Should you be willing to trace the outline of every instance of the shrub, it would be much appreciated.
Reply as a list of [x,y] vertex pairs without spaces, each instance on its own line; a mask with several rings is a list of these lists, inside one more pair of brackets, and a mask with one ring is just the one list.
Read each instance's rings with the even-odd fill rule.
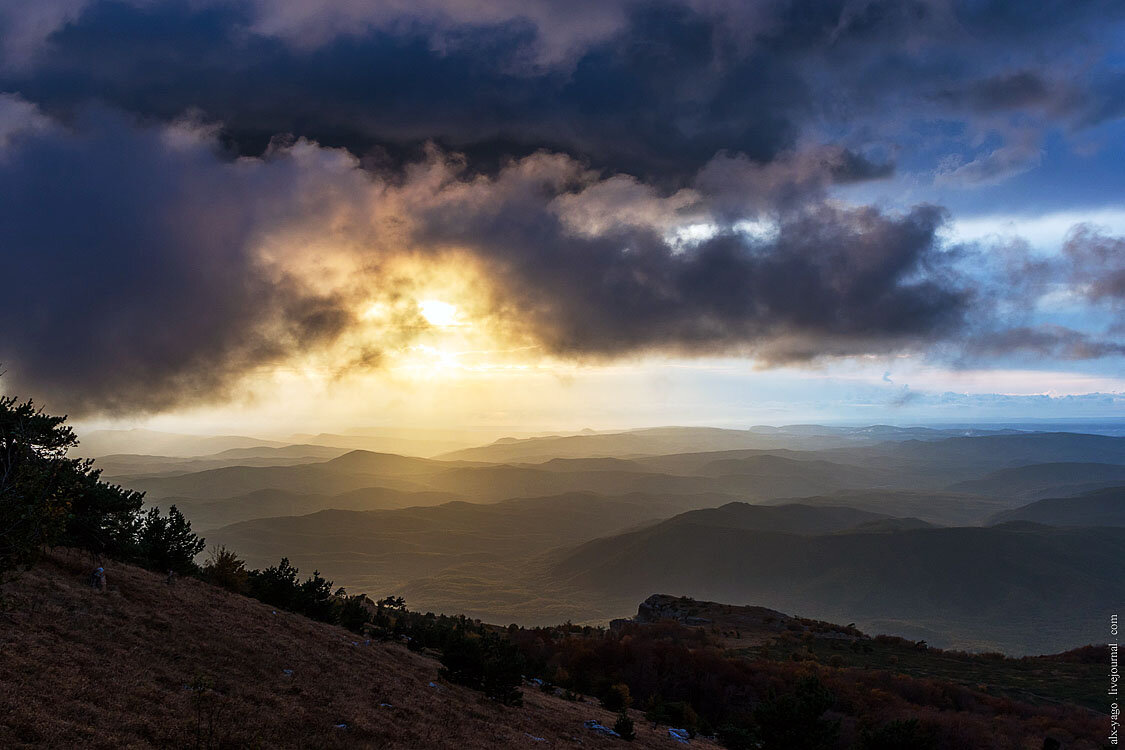
[[633,741],[636,737],[634,723],[625,710],[622,710],[614,725],[613,729],[626,741]]
[[819,750],[833,747],[839,732],[839,722],[822,719],[823,714],[834,704],[834,698],[814,675],[799,681],[794,692],[774,697],[755,708],[753,715],[761,737],[763,750]]
[[612,684],[602,695],[601,702],[603,707],[610,711],[619,712],[628,708],[632,702],[629,689],[627,685],[623,683]]
[[522,705],[522,694],[519,688],[521,683],[524,663],[521,655],[509,642],[496,639],[485,652],[482,688],[485,695],[506,705]]
[[246,593],[248,574],[245,568],[245,562],[239,558],[235,553],[224,546],[220,545],[211,549],[207,561],[202,570],[202,574],[205,580],[212,584],[237,593]]
[[674,727],[686,729],[693,737],[698,729],[698,716],[693,708],[688,703],[680,701],[667,702],[657,699],[652,701],[645,715],[646,720],[650,721],[656,726],[664,724]]
[[720,727],[717,733],[719,743],[730,750],[754,750],[760,747],[760,743],[755,732],[751,728],[737,724],[729,723]]
[[475,689],[480,689],[483,682],[483,664],[484,660],[483,647],[479,638],[458,633],[442,648],[440,675],[449,681]]
[[901,748],[911,748],[911,750],[931,750],[937,746],[934,734],[929,728],[925,727],[916,719],[892,720],[873,730],[862,730],[857,745],[857,750],[897,750]]
[[468,634],[459,629],[454,631],[442,648],[441,675],[451,681],[483,692],[490,697],[507,705],[518,705],[522,703],[522,695],[518,688],[522,681],[523,659],[518,650],[509,642],[494,635]]
[[[337,591],[337,597],[341,602],[338,614],[336,619],[340,625],[356,633],[362,633],[365,625],[370,621],[370,600],[363,594],[352,596],[347,596],[345,590],[341,589]],[[415,642],[411,641],[409,645],[413,646]]]

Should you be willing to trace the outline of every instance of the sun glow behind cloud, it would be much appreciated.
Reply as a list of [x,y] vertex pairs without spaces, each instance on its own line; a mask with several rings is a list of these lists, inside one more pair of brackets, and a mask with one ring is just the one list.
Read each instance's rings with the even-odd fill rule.
[[458,324],[459,312],[455,305],[438,300],[428,299],[418,303],[422,317],[431,325],[437,327],[450,327]]
[[[867,304],[879,294],[841,294],[863,286],[852,271],[860,265],[911,261],[900,245],[931,260],[928,213],[907,219],[833,201],[814,214],[817,243],[803,244],[809,225],[791,226],[764,209],[732,224],[721,219],[721,201],[708,207],[693,190],[667,195],[630,177],[601,178],[567,157],[539,154],[511,164],[495,177],[466,177],[455,157],[433,152],[399,181],[365,173],[348,153],[303,141],[263,158],[213,163],[211,131],[172,124],[175,139],[140,131],[134,137],[178,170],[202,170],[217,181],[236,174],[263,194],[254,211],[226,211],[234,198],[194,190],[209,202],[181,210],[193,226],[199,213],[220,216],[237,230],[229,241],[212,246],[215,280],[225,283],[236,260],[246,279],[222,287],[211,308],[226,302],[231,314],[188,341],[180,336],[160,394],[137,408],[138,415],[178,407],[185,416],[213,409],[285,404],[281,421],[301,409],[313,421],[332,403],[335,424],[378,419],[610,427],[650,422],[713,423],[822,419],[844,414],[850,395],[835,404],[812,395],[849,382],[846,357],[871,366],[857,381],[882,388],[884,371],[919,389],[1062,394],[1115,387],[1115,382],[1031,373],[1016,387],[998,369],[970,378],[938,361],[929,377],[910,378],[887,357],[921,355],[930,329],[899,341],[885,311]],[[159,268],[141,285],[157,303],[131,318],[126,353],[148,355],[169,337],[149,320],[174,309],[157,290],[175,290],[181,276]],[[1089,300],[1090,273],[1038,300],[1053,314]],[[818,284],[794,294],[778,294],[793,274],[778,272],[791,266]],[[780,380],[806,382],[805,392],[768,398],[761,389]],[[754,371],[792,363],[775,352],[809,352],[807,367]],[[192,378],[216,364],[233,363],[227,376],[206,383]],[[233,331],[232,316],[244,335],[208,346],[207,330]],[[905,276],[883,289],[893,297],[918,279]],[[137,346],[133,329],[158,330],[149,346]],[[184,246],[185,263],[197,263],[201,238]],[[891,392],[863,402],[907,404]],[[184,330],[207,315],[169,319]],[[839,335],[839,321],[872,321]],[[738,384],[726,392],[712,385],[716,376]],[[203,356],[198,363],[183,355],[191,342]],[[110,399],[129,390],[113,380]],[[710,335],[714,346],[688,347]],[[992,362],[1014,372],[1021,362]],[[824,250],[848,249],[823,262]],[[474,232],[462,228],[483,214]],[[143,370],[122,365],[110,374]]]
[[[495,309],[486,277],[463,259],[407,257],[384,265],[370,282],[370,291],[355,313],[358,325],[313,367],[303,370],[301,377],[319,379],[327,383],[345,381],[374,389],[396,388],[408,391],[421,383],[428,387],[449,381],[510,376],[534,371],[553,372],[569,369],[565,363],[549,361],[538,346],[521,334],[519,316]],[[282,366],[276,372],[291,373],[292,369]]]

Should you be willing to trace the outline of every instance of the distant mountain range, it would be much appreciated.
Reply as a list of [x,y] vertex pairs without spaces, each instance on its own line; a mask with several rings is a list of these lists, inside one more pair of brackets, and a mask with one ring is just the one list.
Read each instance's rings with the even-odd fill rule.
[[1008,496],[1031,500],[1077,494],[1085,491],[1125,484],[1125,465],[1104,463],[1072,462],[1034,464],[995,471],[980,479],[957,483],[949,487],[950,491],[970,493]]
[[1045,499],[1012,510],[999,513],[992,517],[991,522],[996,524],[1019,521],[1023,521],[1058,526],[1125,527],[1125,485],[1088,492],[1077,496]]
[[230,449],[206,456],[183,457],[137,454],[111,454],[97,458],[97,466],[102,470],[105,477],[129,476],[133,477],[183,474],[233,466],[284,466],[323,461],[340,455],[346,451],[336,448],[308,445],[287,445],[280,447],[262,446]]
[[[1062,529],[1043,526],[1000,526],[988,528],[929,528],[878,533],[852,529],[837,533],[798,531],[809,524],[780,522],[760,507],[738,504],[686,513],[645,529],[592,541],[557,558],[548,574],[552,579],[623,602],[634,600],[643,592],[674,591],[696,597],[759,605],[825,619],[847,618],[858,623],[898,623],[897,630],[941,644],[1037,653],[1103,637],[1106,603],[1125,601],[1125,583],[1117,570],[1125,543],[1125,528]],[[803,506],[783,506],[787,516],[808,514]]]
[[[448,571],[462,565],[497,565],[489,580],[501,586],[522,579],[529,561],[556,547],[575,544],[661,520],[688,509],[710,506],[722,500],[721,496],[637,493],[609,496],[586,493],[570,493],[554,496],[509,500],[489,505],[456,501],[434,506],[370,511],[327,510],[300,517],[259,518],[208,532],[211,540],[238,550],[254,565],[272,564],[284,554],[302,566],[330,570],[345,585],[390,592],[417,578]],[[872,514],[852,511],[857,522],[873,518]]]
[[809,451],[894,440],[935,440],[955,436],[1010,433],[1014,430],[996,431],[965,429],[904,428],[881,425],[865,427],[831,427],[819,425],[794,425],[783,427],[753,427],[747,430],[711,428],[662,427],[607,433],[500,440],[490,445],[454,451],[438,458],[498,462],[536,462],[559,458],[627,457],[693,452],[736,450],[769,450],[788,449]]
[[96,430],[83,433],[80,451],[84,456],[99,457],[120,454],[151,454],[177,458],[192,458],[211,457],[232,450],[264,448],[276,448],[284,450],[293,445],[304,445],[335,449],[335,455],[352,450],[364,450],[422,456],[429,456],[470,446],[477,442],[469,433],[454,433],[455,437],[441,437],[449,431],[389,431],[370,434],[338,434],[326,433],[293,435],[285,439],[266,439],[244,436],[203,436],[138,429],[125,430]]
[[864,489],[860,490],[845,490],[822,496],[778,498],[762,501],[766,505],[797,503],[818,506],[845,506],[898,517],[917,518],[932,524],[947,526],[962,526],[983,524],[1000,511],[1011,508],[1019,502],[1005,497],[994,497],[937,491]]
[[1122,540],[1120,491],[1125,485],[1125,438],[1069,433],[981,432],[890,427],[844,428],[811,426],[741,429],[673,428],[506,439],[437,459],[315,445],[229,445],[207,456],[112,455],[97,462],[116,481],[145,492],[154,505],[176,504],[211,542],[228,545],[259,567],[286,556],[303,569],[318,569],[342,585],[379,594],[404,593],[426,609],[467,614],[498,622],[604,621],[623,614],[622,608],[658,590],[768,606],[949,644],[1022,652],[1058,649],[1094,636],[1098,605],[1121,587],[1104,571]]

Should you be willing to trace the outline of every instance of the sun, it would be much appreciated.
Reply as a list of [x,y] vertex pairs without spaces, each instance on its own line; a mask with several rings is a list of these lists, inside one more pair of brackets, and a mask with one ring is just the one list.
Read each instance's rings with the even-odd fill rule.
[[430,299],[418,301],[418,305],[422,316],[430,325],[437,327],[448,327],[458,324],[459,312],[455,305],[442,301]]

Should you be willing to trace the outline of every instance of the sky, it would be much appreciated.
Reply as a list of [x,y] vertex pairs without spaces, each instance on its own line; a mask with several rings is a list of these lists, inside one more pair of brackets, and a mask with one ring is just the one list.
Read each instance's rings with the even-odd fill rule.
[[916,423],[1125,417],[1125,7],[1120,2],[959,0],[736,1],[530,0],[0,0],[0,254],[8,283],[0,301],[0,390],[39,401],[85,425],[254,433],[337,431],[373,426],[605,429],[672,424],[739,426],[817,421]]

